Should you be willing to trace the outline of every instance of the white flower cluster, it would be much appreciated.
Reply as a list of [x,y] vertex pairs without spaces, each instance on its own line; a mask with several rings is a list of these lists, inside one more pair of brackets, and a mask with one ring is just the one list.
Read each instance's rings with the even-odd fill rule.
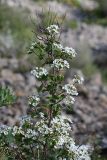
[[[58,140],[55,146],[54,145],[55,149],[62,149],[64,145],[66,149],[67,147],[67,149],[69,153],[73,153],[74,157],[73,158],[75,160],[90,160],[90,157],[88,153],[88,146],[83,145],[81,146],[76,146],[75,142],[74,142],[73,138],[70,137],[69,133],[71,130],[70,124],[67,122],[66,121],[68,120],[61,116],[54,118],[51,123],[52,123],[52,128],[57,131],[59,136],[58,135]],[[71,159],[72,160],[72,157]]]
[[[49,128],[48,126],[48,122],[46,120],[44,124],[44,122],[43,118],[41,121],[40,119],[40,121],[36,123],[35,127],[39,135],[41,135],[43,138],[45,135],[52,134],[52,128]],[[44,143],[45,143],[45,142],[44,141]]]
[[[91,160],[90,157],[89,152],[88,154],[89,146],[85,145],[77,146],[76,145],[73,139],[68,136],[60,136],[57,144],[56,147],[57,148],[61,149],[63,146],[66,148],[69,153],[69,154],[73,154],[73,156],[71,156],[70,160]],[[64,160],[67,160],[65,157]]]
[[[58,149],[63,150],[64,148],[67,149],[68,152],[71,157],[70,159],[72,160],[73,157],[73,160],[90,160],[90,157],[88,153],[88,147],[84,145],[82,146],[76,146],[75,142],[74,142],[73,138],[71,138],[69,133],[71,132],[71,128],[70,123],[72,123],[72,121],[68,119],[67,119],[62,116],[61,115],[56,117],[51,120],[50,125],[49,127],[48,122],[43,113],[40,113],[40,116],[43,118],[41,119],[35,123],[35,125],[30,121],[29,117],[27,117],[23,118],[23,125],[18,127],[18,126],[11,127],[3,126],[2,126],[0,130],[0,134],[2,134],[2,132],[5,136],[9,134],[10,130],[11,130],[13,136],[21,135],[23,140],[26,139],[24,140],[28,139],[37,140],[43,144],[45,144],[45,140],[46,136],[48,136],[52,137],[52,141],[54,142],[54,149]],[[28,128],[23,127],[24,123],[25,123],[28,121],[28,124],[29,122],[31,126],[30,128],[26,127]],[[66,160],[66,158],[64,159]]]
[[61,116],[58,116],[52,119],[51,123],[53,130],[54,132],[54,130],[58,132],[59,136],[62,134],[63,135],[67,135],[68,136],[69,135],[69,131],[71,131],[71,128],[70,123],[72,123],[71,119],[68,118],[68,119],[63,116],[59,115]]
[[32,46],[29,48],[33,50],[37,44],[36,42],[34,42],[30,45]]
[[73,56],[71,57],[75,57],[77,53],[76,53],[74,49],[69,47],[65,47],[63,50],[64,53],[68,53],[66,54]]
[[[69,136],[68,130],[69,131],[71,131],[71,128],[68,122],[68,120],[61,116],[56,116],[58,117],[53,118],[50,123],[50,127],[48,124],[47,118],[46,120],[44,117],[39,121],[35,124],[35,129],[38,133],[39,137],[41,134],[41,139],[47,135],[47,136],[50,135],[53,137],[54,137],[54,142],[58,141],[56,140],[59,139],[61,134],[64,136],[65,135]],[[55,147],[56,149],[56,144]],[[71,121],[70,119],[69,121]],[[58,136],[55,136],[56,135]]]
[[40,98],[38,96],[34,95],[30,97],[29,100],[29,105],[33,105],[31,106],[35,107],[39,104],[40,100]]
[[34,141],[36,139],[38,135],[36,131],[33,129],[29,129],[31,128],[27,129],[25,136],[25,138],[32,138]]
[[57,43],[53,43],[53,48],[62,52],[63,48],[63,46],[61,44]]
[[4,134],[2,135],[8,135],[9,131],[10,133],[11,127],[5,125],[1,125],[0,128],[0,135]]
[[12,130],[12,135],[14,136],[18,134],[24,135],[24,130],[23,132],[22,127],[14,126]]
[[23,117],[19,118],[20,124],[20,126],[24,125],[26,122],[29,123],[31,123],[31,116],[25,115],[26,116],[21,116]]
[[40,67],[36,67],[34,71],[33,69],[31,72],[31,74],[37,78],[41,78],[43,76],[47,76],[48,75],[48,71],[44,68],[42,67],[38,68]]
[[[67,139],[65,140],[69,143],[66,144],[67,150],[68,148],[69,153],[73,153],[73,158],[70,158],[70,160],[91,160],[90,156],[88,152],[89,148],[89,146],[87,145],[76,146],[75,143],[72,138]],[[65,160],[67,160],[66,157]]]
[[63,53],[68,54],[70,56],[75,57],[77,53],[76,52],[72,47],[65,47],[65,48],[60,44],[54,43],[53,46],[56,50],[58,50]]
[[12,135],[14,136],[18,135],[22,135],[25,139],[30,139],[31,137],[34,141],[37,137],[36,138],[37,134],[37,133],[34,129],[28,128],[25,130],[24,131],[23,127],[14,126],[12,130]]
[[36,42],[33,42],[30,47],[28,51],[29,54],[32,53],[35,48],[37,44]]
[[[55,149],[59,149],[60,147],[60,149],[64,147],[63,146],[69,142],[70,137],[69,132],[71,132],[71,128],[70,123],[72,123],[72,121],[68,119],[68,120],[65,118],[61,116],[57,117],[52,120],[52,124],[53,128],[57,131],[58,135],[58,138],[55,146],[54,147]],[[72,141],[71,144],[75,142],[73,140],[71,137]]]
[[52,62],[54,63],[50,66],[52,67],[56,67],[59,71],[60,69],[69,68],[70,67],[68,62],[66,60],[60,59],[56,59]]
[[59,34],[59,29],[58,25],[50,25],[50,26],[46,28],[50,35],[51,34]]
[[84,79],[81,75],[77,74],[79,75],[75,75],[73,80],[73,84],[74,83],[82,84],[84,81]]
[[65,105],[70,105],[74,103],[75,101],[74,97],[72,96],[77,96],[78,94],[76,87],[72,84],[65,84],[62,88],[66,93],[67,94],[65,98],[64,97],[64,101],[63,101]]
[[[19,135],[23,136],[23,140],[26,139],[30,139],[31,137],[34,141],[37,137],[37,132],[38,134],[37,130],[34,130],[36,129],[32,127],[32,129],[28,127],[26,129],[25,127],[26,123],[28,125],[29,123],[29,126],[33,126],[32,120],[31,117],[26,115],[26,116],[21,117],[20,120],[20,126],[7,127],[9,128],[8,131],[6,126],[5,131],[5,132],[2,131],[5,135],[8,135],[10,130],[11,130],[12,135],[15,136]],[[6,134],[4,133],[6,132]]]
[[91,146],[85,145],[80,145],[82,146],[77,146],[77,151],[76,149],[77,152],[75,156],[75,159],[73,160],[91,160],[90,156],[88,152],[88,151],[90,147]]
[[66,84],[62,87],[63,91],[64,89],[65,91],[68,95],[77,96],[78,94],[76,87],[72,84]]
[[75,98],[69,95],[65,97],[67,98],[64,99],[64,104],[69,105],[74,104],[75,100]]

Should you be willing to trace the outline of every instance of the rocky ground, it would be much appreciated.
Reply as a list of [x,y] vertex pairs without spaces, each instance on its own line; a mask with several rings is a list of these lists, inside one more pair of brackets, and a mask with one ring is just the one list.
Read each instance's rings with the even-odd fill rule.
[[[67,21],[75,20],[77,21],[77,25],[75,29],[71,29],[70,27],[64,27],[63,32],[61,36],[63,43],[69,46],[73,46],[80,54],[85,53],[93,56],[90,58],[101,65],[107,66],[107,28],[97,24],[91,24],[89,25],[83,22],[84,16],[81,11],[76,8],[72,8],[57,2],[51,1],[44,3],[35,3],[34,1],[26,0],[25,1],[19,0],[1,0],[1,3],[6,3],[12,7],[17,7],[26,9],[30,12],[32,16],[36,16],[37,11],[41,16],[42,8],[48,9],[50,7],[52,11],[57,13],[61,18],[66,12]],[[80,93],[75,104],[74,103],[73,109],[72,116],[74,124],[74,132],[77,137],[78,141],[81,139],[81,143],[87,141],[87,136],[90,141],[93,139],[101,138],[102,146],[107,147],[107,105],[107,86],[103,84],[100,72],[88,80],[85,81],[83,86],[78,88]],[[6,124],[11,124],[11,125],[15,124],[17,120],[22,114],[26,114],[27,104],[27,97],[36,91],[36,87],[38,86],[38,82],[31,76],[29,71],[32,67],[28,62],[28,57],[20,58],[18,59],[14,56],[7,58],[5,54],[5,49],[10,52],[10,51],[14,52],[14,48],[12,48],[14,42],[9,34],[8,38],[0,33],[0,54],[2,55],[0,59],[0,84],[5,84],[12,88],[18,98],[16,103],[8,108],[5,106],[0,109],[0,123],[4,122]],[[88,9],[92,10],[97,4],[92,1],[88,1],[84,5],[82,2],[82,7],[88,8]],[[67,81],[71,81],[70,80],[72,76],[70,72],[67,75]],[[83,60],[82,64],[87,62],[90,59],[88,58]],[[78,56],[78,62],[85,56]],[[71,113],[69,112],[64,113],[71,117]]]

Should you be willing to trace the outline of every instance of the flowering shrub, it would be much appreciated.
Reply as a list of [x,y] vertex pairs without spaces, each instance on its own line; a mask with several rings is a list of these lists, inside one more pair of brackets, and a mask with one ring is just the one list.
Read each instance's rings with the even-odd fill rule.
[[29,104],[30,110],[29,114],[20,118],[19,125],[17,126],[10,127],[2,125],[0,129],[0,143],[1,149],[3,149],[10,159],[15,160],[57,160],[90,160],[90,156],[88,152],[88,146],[82,145],[80,146],[75,144],[74,140],[71,135],[72,131],[71,127],[72,123],[71,119],[65,117],[61,115],[61,111],[64,106],[71,106],[75,102],[75,98],[78,94],[76,87],[76,83],[81,84],[84,79],[78,75],[73,78],[71,83],[63,85],[64,77],[64,69],[70,68],[70,64],[67,60],[74,58],[76,55],[75,49],[67,47],[64,48],[59,42],[59,38],[60,34],[59,35],[60,28],[56,25],[51,25],[45,29],[42,29],[43,36],[37,37],[36,42],[33,42],[28,52],[29,54],[36,53],[39,58],[43,60],[43,64],[41,67],[37,67],[31,71],[31,74],[40,81],[40,86],[36,89],[38,89],[38,95],[32,95],[29,99]]

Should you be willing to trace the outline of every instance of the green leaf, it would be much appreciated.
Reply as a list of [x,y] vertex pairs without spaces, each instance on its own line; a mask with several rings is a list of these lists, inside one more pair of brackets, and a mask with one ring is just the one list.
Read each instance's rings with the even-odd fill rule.
[[4,106],[2,105],[7,105],[12,104],[15,100],[16,98],[15,97],[9,89],[10,88],[0,86],[0,107]]

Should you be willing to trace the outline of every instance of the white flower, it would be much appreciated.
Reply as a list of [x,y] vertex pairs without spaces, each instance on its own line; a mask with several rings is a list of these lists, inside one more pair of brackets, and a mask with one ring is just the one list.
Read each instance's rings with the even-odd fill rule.
[[35,138],[38,134],[35,130],[28,128],[25,134],[25,138],[33,138],[34,140],[34,136]]
[[41,118],[43,119],[44,117],[44,113],[41,112],[39,113]]
[[50,26],[46,28],[50,35],[51,34],[59,34],[59,29],[58,25],[50,25]]
[[31,44],[30,50],[33,50],[37,44],[38,43],[34,42]]
[[84,79],[81,75],[77,74],[79,75],[75,75],[73,80],[73,84],[74,83],[82,84],[84,81]]
[[22,126],[26,123],[32,124],[31,123],[31,116],[26,115],[24,116],[23,116],[19,118],[20,126]]
[[24,135],[24,131],[23,131],[22,127],[14,126],[13,129],[12,135],[14,136],[18,134]]
[[69,64],[66,60],[60,59],[56,59],[52,62],[54,63],[50,66],[55,67],[58,69],[58,70],[66,68],[69,68]]
[[70,105],[74,103],[75,101],[74,97],[73,97],[69,95],[64,99],[64,103],[67,105]]
[[60,136],[58,141],[57,146],[63,146],[63,144],[64,144],[66,140],[65,136]]
[[88,152],[89,148],[89,146],[85,145],[80,145],[82,146],[77,146],[77,149],[75,153],[75,157],[74,160],[91,160],[90,156]]
[[77,96],[78,94],[76,87],[72,84],[66,84],[61,88],[66,91],[66,93],[73,96]]
[[32,69],[31,74],[37,78],[41,78],[43,76],[47,76],[48,72],[45,68],[39,67],[41,68],[37,67],[36,66],[35,70],[33,70]]
[[32,105],[34,107],[38,105],[40,101],[40,98],[38,96],[34,95],[30,97],[29,100],[29,105]]
[[76,57],[76,53],[77,54],[74,49],[69,47],[65,47],[64,49],[63,47],[63,52],[73,57]]
[[53,47],[57,50],[62,51],[63,47],[61,44],[53,43]]
[[53,43],[53,47],[57,50],[66,54],[67,54],[72,57],[76,57],[76,53],[77,54],[75,50],[71,47],[66,47],[64,48],[61,44]]
[[28,51],[28,53],[32,53],[35,48],[37,44],[36,42],[33,42],[30,47]]
[[0,135],[3,134],[6,136],[7,135],[8,135],[11,129],[11,127],[5,125],[1,125],[0,128]]

